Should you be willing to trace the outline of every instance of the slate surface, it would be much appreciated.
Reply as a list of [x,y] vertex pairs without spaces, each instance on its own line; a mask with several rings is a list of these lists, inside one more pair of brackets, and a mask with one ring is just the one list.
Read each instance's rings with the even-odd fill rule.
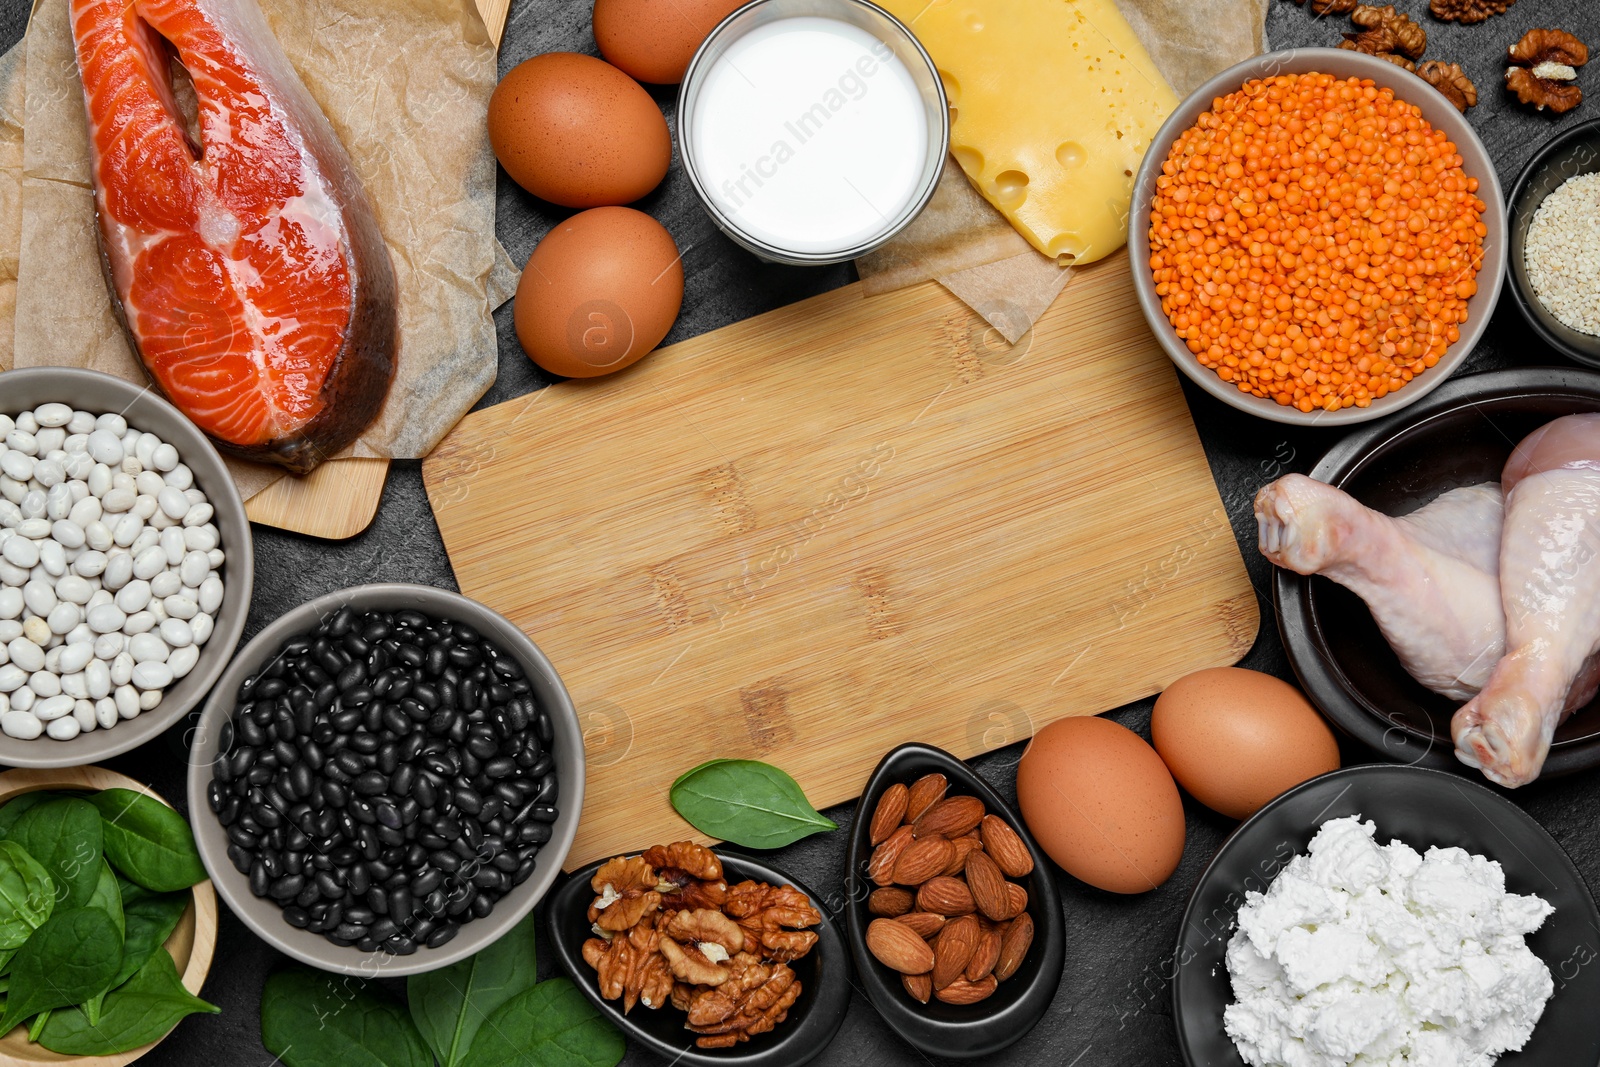
[[[1069,934],[1066,971],[1048,1017],[995,1063],[1151,1067],[1180,1063],[1173,1035],[1168,982],[1180,913],[1196,877],[1234,824],[1188,801],[1189,834],[1182,865],[1165,887],[1139,897],[1120,897],[1093,890],[1058,872]],[[375,525],[348,543],[331,544],[257,527],[256,595],[246,637],[292,606],[327,591],[368,581],[416,581],[454,588],[454,581],[423,493],[418,463],[396,463]],[[667,341],[686,338],[851,281],[851,267],[805,270],[761,265],[714,230],[676,166],[663,186],[637,206],[662,220],[684,251],[687,290],[683,313]],[[1430,34],[1429,57],[1462,62],[1480,88],[1481,102],[1470,114],[1508,185],[1531,152],[1554,132],[1600,114],[1594,101],[1563,118],[1526,113],[1499,89],[1500,54],[1528,28],[1558,26],[1600,45],[1600,6],[1589,0],[1523,0],[1506,14],[1474,27],[1448,26],[1425,16],[1425,0],[1399,0],[1398,7],[1424,22]],[[1257,488],[1283,473],[1307,470],[1336,438],[1330,432],[1294,431],[1235,412],[1185,385],[1195,418],[1262,604],[1263,630],[1243,665],[1291,678],[1272,618],[1267,566],[1256,553],[1250,503]],[[283,960],[224,910],[215,966],[204,993],[224,1009],[220,1016],[193,1017],[143,1062],[153,1067],[265,1067],[275,1061],[259,1045],[258,1008],[263,979]],[[1561,841],[1591,884],[1600,884],[1600,777],[1592,775],[1527,787],[1513,796]],[[502,57],[502,71],[533,54],[554,50],[595,51],[589,32],[589,4],[570,0],[516,0]],[[817,1063],[885,1067],[930,1062],[892,1034],[858,992],[841,1032]],[[1463,373],[1503,367],[1557,363],[1560,357],[1539,347],[1507,297]],[[499,234],[515,261],[522,262],[545,231],[567,213],[517,191],[502,175]],[[145,781],[182,806],[184,733],[177,727],[164,738],[110,765]],[[799,843],[771,860],[824,893],[843,883],[843,832]],[[1276,0],[1268,29],[1275,47],[1333,44],[1346,26],[1343,19],[1318,20],[1287,0]],[[498,402],[548,384],[515,344],[508,305],[497,316],[501,346],[499,381],[483,403]],[[1003,794],[1012,796],[1020,743],[973,761],[977,770]],[[23,33],[27,4],[0,3],[0,47],[9,47]],[[1148,730],[1149,700],[1110,713],[1135,730]],[[654,94],[672,120],[674,92],[657,90]],[[846,805],[827,814],[845,826],[855,813]],[[1366,751],[1347,746],[1346,762],[1367,761]],[[626,1064],[660,1062],[636,1049]],[[550,972],[553,958],[546,952],[540,968]]]

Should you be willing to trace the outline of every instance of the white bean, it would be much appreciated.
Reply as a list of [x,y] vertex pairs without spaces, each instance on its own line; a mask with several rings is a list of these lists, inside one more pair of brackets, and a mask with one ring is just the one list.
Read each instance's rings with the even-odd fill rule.
[[66,573],[67,563],[65,551],[61,545],[51,539],[40,544],[39,548],[40,564],[48,575],[58,578]]
[[9,620],[19,618],[24,606],[22,590],[10,586],[0,587],[0,620]]
[[169,647],[162,638],[152,633],[141,633],[133,636],[128,643],[128,649],[136,664],[148,662],[165,662],[169,656]]
[[167,665],[171,670],[175,679],[180,679],[187,676],[198,662],[200,650],[193,644],[174,650],[167,660]]
[[134,562],[133,573],[136,578],[148,580],[165,570],[167,565],[165,554],[157,547],[150,547],[140,552]]
[[134,660],[128,652],[124,651],[116,656],[110,665],[110,674],[113,685],[120,686],[129,684],[134,666]]
[[94,705],[95,717],[101,728],[109,729],[115,726],[119,720],[119,716],[115,701],[107,695],[96,700]]
[[15,665],[9,663],[0,666],[0,693],[11,693],[19,689],[27,683],[27,673]]
[[87,549],[72,563],[72,570],[78,575],[86,579],[97,578],[105,572],[108,561],[107,556],[101,551],[93,549]]
[[81,527],[66,517],[52,524],[51,535],[58,543],[67,548],[82,548],[85,543],[85,534]]
[[82,672],[76,673],[64,673],[59,676],[59,687],[61,692],[81,701],[88,697],[88,692],[86,680]]
[[182,579],[178,571],[168,569],[151,580],[151,589],[154,596],[162,598],[176,594],[183,588]]
[[224,587],[221,579],[214,574],[210,574],[201,583],[198,590],[198,603],[201,611],[209,615],[215,615],[223,600],[224,594]]
[[56,606],[58,599],[51,584],[43,580],[35,579],[26,582],[22,588],[24,600],[29,610],[36,616],[46,616]]
[[115,633],[99,635],[94,638],[93,645],[95,657],[99,660],[109,662],[118,654],[124,650],[127,640],[123,633]]
[[69,515],[71,508],[75,502],[72,492],[71,483],[64,480],[48,487],[46,494],[46,518],[52,523]]
[[44,730],[43,724],[29,711],[17,711],[13,710],[0,714],[0,728],[7,736],[21,740],[32,740],[38,738]]
[[[122,633],[130,637],[149,632],[157,626],[164,616],[158,617],[155,612],[147,608],[128,617],[122,628]],[[150,607],[160,607],[161,602],[152,600]]]
[[102,659],[92,659],[85,665],[83,672],[87,691],[89,696],[96,699],[105,697],[109,694],[111,689],[109,668]]
[[64,427],[70,422],[75,412],[69,405],[56,402],[50,402],[38,406],[34,410],[34,416],[41,427]]
[[73,739],[82,731],[77,719],[69,715],[55,720],[48,723],[45,729],[49,736],[53,739],[61,741],[68,741]]
[[13,536],[7,538],[0,547],[0,553],[6,561],[20,568],[32,568],[39,563],[39,548],[35,543],[24,536]]
[[131,675],[132,684],[140,690],[162,689],[171,684],[174,677],[172,669],[164,662],[146,661],[135,665]]
[[91,702],[85,699],[78,699],[75,703],[73,711],[73,717],[82,732],[89,732],[95,729],[98,724],[96,718],[94,706]]
[[83,498],[75,502],[67,518],[73,523],[81,527],[87,527],[90,523],[99,520],[102,514],[101,500],[91,495]]
[[135,476],[135,487],[141,496],[157,496],[159,504],[159,495],[167,486],[158,472],[146,470]]
[[85,527],[85,533],[86,545],[93,550],[104,552],[114,546],[114,536],[110,528],[105,522],[98,520],[92,522]]
[[148,604],[151,598],[151,583],[141,579],[135,579],[124,586],[116,594],[114,602],[119,609],[130,615],[143,610]]
[[11,663],[29,673],[41,670],[44,665],[45,653],[35,642],[26,637],[17,637],[6,646]]
[[194,645],[202,645],[208,640],[214,629],[214,622],[212,614],[202,612],[189,621],[193,638]]
[[33,714],[41,721],[48,722],[70,714],[75,701],[72,697],[58,694],[35,703],[32,709]]
[[184,586],[197,589],[206,579],[210,574],[211,570],[207,554],[199,551],[193,551],[186,554],[183,558],[179,573]]
[[188,622],[177,618],[169,618],[160,625],[160,637],[168,646],[178,649],[191,645],[194,641],[193,632]]
[[28,688],[38,697],[48,699],[61,695],[62,690],[60,677],[47,671],[41,669],[33,672],[29,677]]
[[199,613],[198,604],[192,599],[179,595],[175,595],[166,598],[159,602],[164,608],[167,615],[173,617],[187,621]]
[[178,566],[182,561],[187,550],[183,534],[180,528],[174,526],[163,530],[158,542],[166,554],[168,566]]
[[71,602],[59,602],[49,614],[46,621],[49,630],[52,634],[66,635],[85,620],[85,609],[79,605]]
[[103,634],[113,632],[121,629],[127,618],[127,614],[113,604],[106,604],[94,607],[89,610],[87,620],[91,628],[97,633]]
[[62,576],[56,583],[54,590],[59,600],[80,606],[87,605],[95,590],[88,580],[75,573]]
[[196,527],[186,527],[184,533],[185,544],[188,549],[208,552],[218,547],[219,541],[218,531],[212,523]]
[[158,501],[154,496],[142,495],[136,499],[132,512],[145,520],[151,519],[159,509]]

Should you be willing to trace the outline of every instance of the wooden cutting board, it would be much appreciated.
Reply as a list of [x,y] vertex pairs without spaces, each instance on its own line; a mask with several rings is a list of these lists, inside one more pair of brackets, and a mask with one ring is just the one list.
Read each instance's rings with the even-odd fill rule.
[[711,757],[758,757],[789,770],[819,808],[857,796],[875,762],[894,744],[917,739],[968,756],[1016,741],[1059,717],[1096,713],[1154,693],[1187,671],[1237,662],[1258,633],[1258,605],[1173,369],[1150,336],[1133,297],[1125,254],[1078,272],[1052,308],[1015,348],[934,282],[868,299],[853,285],[673,346],[610,378],[562,383],[468,416],[423,465],[425,484],[462,591],[512,618],[548,654],[570,691],[585,732],[589,786],[570,866],[692,834],[667,804],[675,776]]

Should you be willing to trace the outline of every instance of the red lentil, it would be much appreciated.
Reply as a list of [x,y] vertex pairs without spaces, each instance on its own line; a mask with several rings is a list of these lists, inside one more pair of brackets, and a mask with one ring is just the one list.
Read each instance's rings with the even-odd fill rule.
[[1165,314],[1196,359],[1242,391],[1306,411],[1370,405],[1436,364],[1465,323],[1487,232],[1476,179],[1465,174],[1454,144],[1422,118],[1420,110],[1367,80],[1307,72],[1254,80],[1222,98],[1175,142],[1159,176],[1151,214],[1150,264]]

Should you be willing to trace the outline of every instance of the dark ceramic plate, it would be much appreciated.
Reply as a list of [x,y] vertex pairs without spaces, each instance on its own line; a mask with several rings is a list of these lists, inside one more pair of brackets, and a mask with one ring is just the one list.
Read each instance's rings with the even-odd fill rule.
[[[1049,863],[1015,811],[961,761],[943,750],[922,744],[905,744],[887,754],[875,770],[858,805],[848,849],[846,918],[851,950],[867,996],[891,1027],[912,1045],[929,1054],[949,1058],[983,1058],[1016,1042],[1038,1022],[1051,1002],[1061,978],[1064,959],[1064,928],[1059,897]],[[872,850],[869,837],[871,815],[885,789],[898,782],[907,784],[931,772],[945,773],[950,785],[949,795],[979,796],[989,811],[1001,817],[1017,831],[1033,856],[1034,868],[1026,883],[1035,931],[1034,941],[1020,968],[987,999],[974,1005],[956,1006],[933,1000],[923,1006],[906,994],[899,976],[876,960],[865,946],[865,930],[872,920],[865,901],[875,887],[865,874]]]
[[633,1041],[648,1047],[672,1064],[694,1067],[801,1067],[820,1055],[841,1026],[851,997],[850,965],[844,939],[826,902],[792,876],[752,859],[717,848],[729,884],[748,879],[791,885],[804,892],[822,915],[818,944],[805,956],[791,965],[804,988],[785,1021],[767,1033],[728,1049],[704,1050],[695,1047],[695,1035],[685,1028],[685,1014],[669,1005],[655,1011],[639,1006],[625,1016],[618,1001],[605,1000],[599,994],[595,972],[582,960],[581,945],[592,934],[586,912],[594,895],[588,883],[601,864],[595,862],[571,874],[551,898],[548,919],[555,951],[564,969],[588,999]]
[[[1339,487],[1369,507],[1392,516],[1413,511],[1449,489],[1496,480],[1516,443],[1547,421],[1576,412],[1600,411],[1600,372],[1571,368],[1525,368],[1479,374],[1452,380],[1409,410],[1355,431],[1331,448],[1309,475]],[[1391,761],[1467,772],[1454,755],[1449,721],[1459,704],[1424,688],[1404,671],[1359,597],[1323,577],[1307,578],[1279,568],[1275,576],[1274,594],[1280,631],[1292,665],[1306,693],[1334,723]],[[1558,729],[1542,774],[1553,777],[1600,765],[1600,704],[1599,700],[1575,712]]]
[[1264,891],[1292,855],[1303,853],[1322,822],[1356,813],[1375,822],[1380,842],[1398,838],[1421,852],[1432,846],[1462,848],[1503,864],[1508,891],[1544,897],[1556,910],[1526,942],[1551,970],[1556,989],[1524,1050],[1501,1057],[1498,1067],[1591,1067],[1600,1061],[1600,1017],[1594,1010],[1600,986],[1600,914],[1585,883],[1562,848],[1537,822],[1503,796],[1471,781],[1421,768],[1369,765],[1331,772],[1288,791],[1241,825],[1226,840],[1199,879],[1184,915],[1175,955],[1179,963],[1173,985],[1174,1014],[1180,1048],[1189,1067],[1242,1067],[1243,1062],[1223,1028],[1223,1010],[1233,1000],[1224,954],[1246,891]]
[[1594,367],[1600,367],[1600,337],[1584,334],[1565,326],[1544,307],[1533,290],[1524,262],[1527,231],[1545,197],[1571,178],[1600,171],[1600,119],[1579,124],[1553,137],[1532,156],[1508,194],[1508,226],[1511,291],[1524,317],[1544,341],[1573,360]]

